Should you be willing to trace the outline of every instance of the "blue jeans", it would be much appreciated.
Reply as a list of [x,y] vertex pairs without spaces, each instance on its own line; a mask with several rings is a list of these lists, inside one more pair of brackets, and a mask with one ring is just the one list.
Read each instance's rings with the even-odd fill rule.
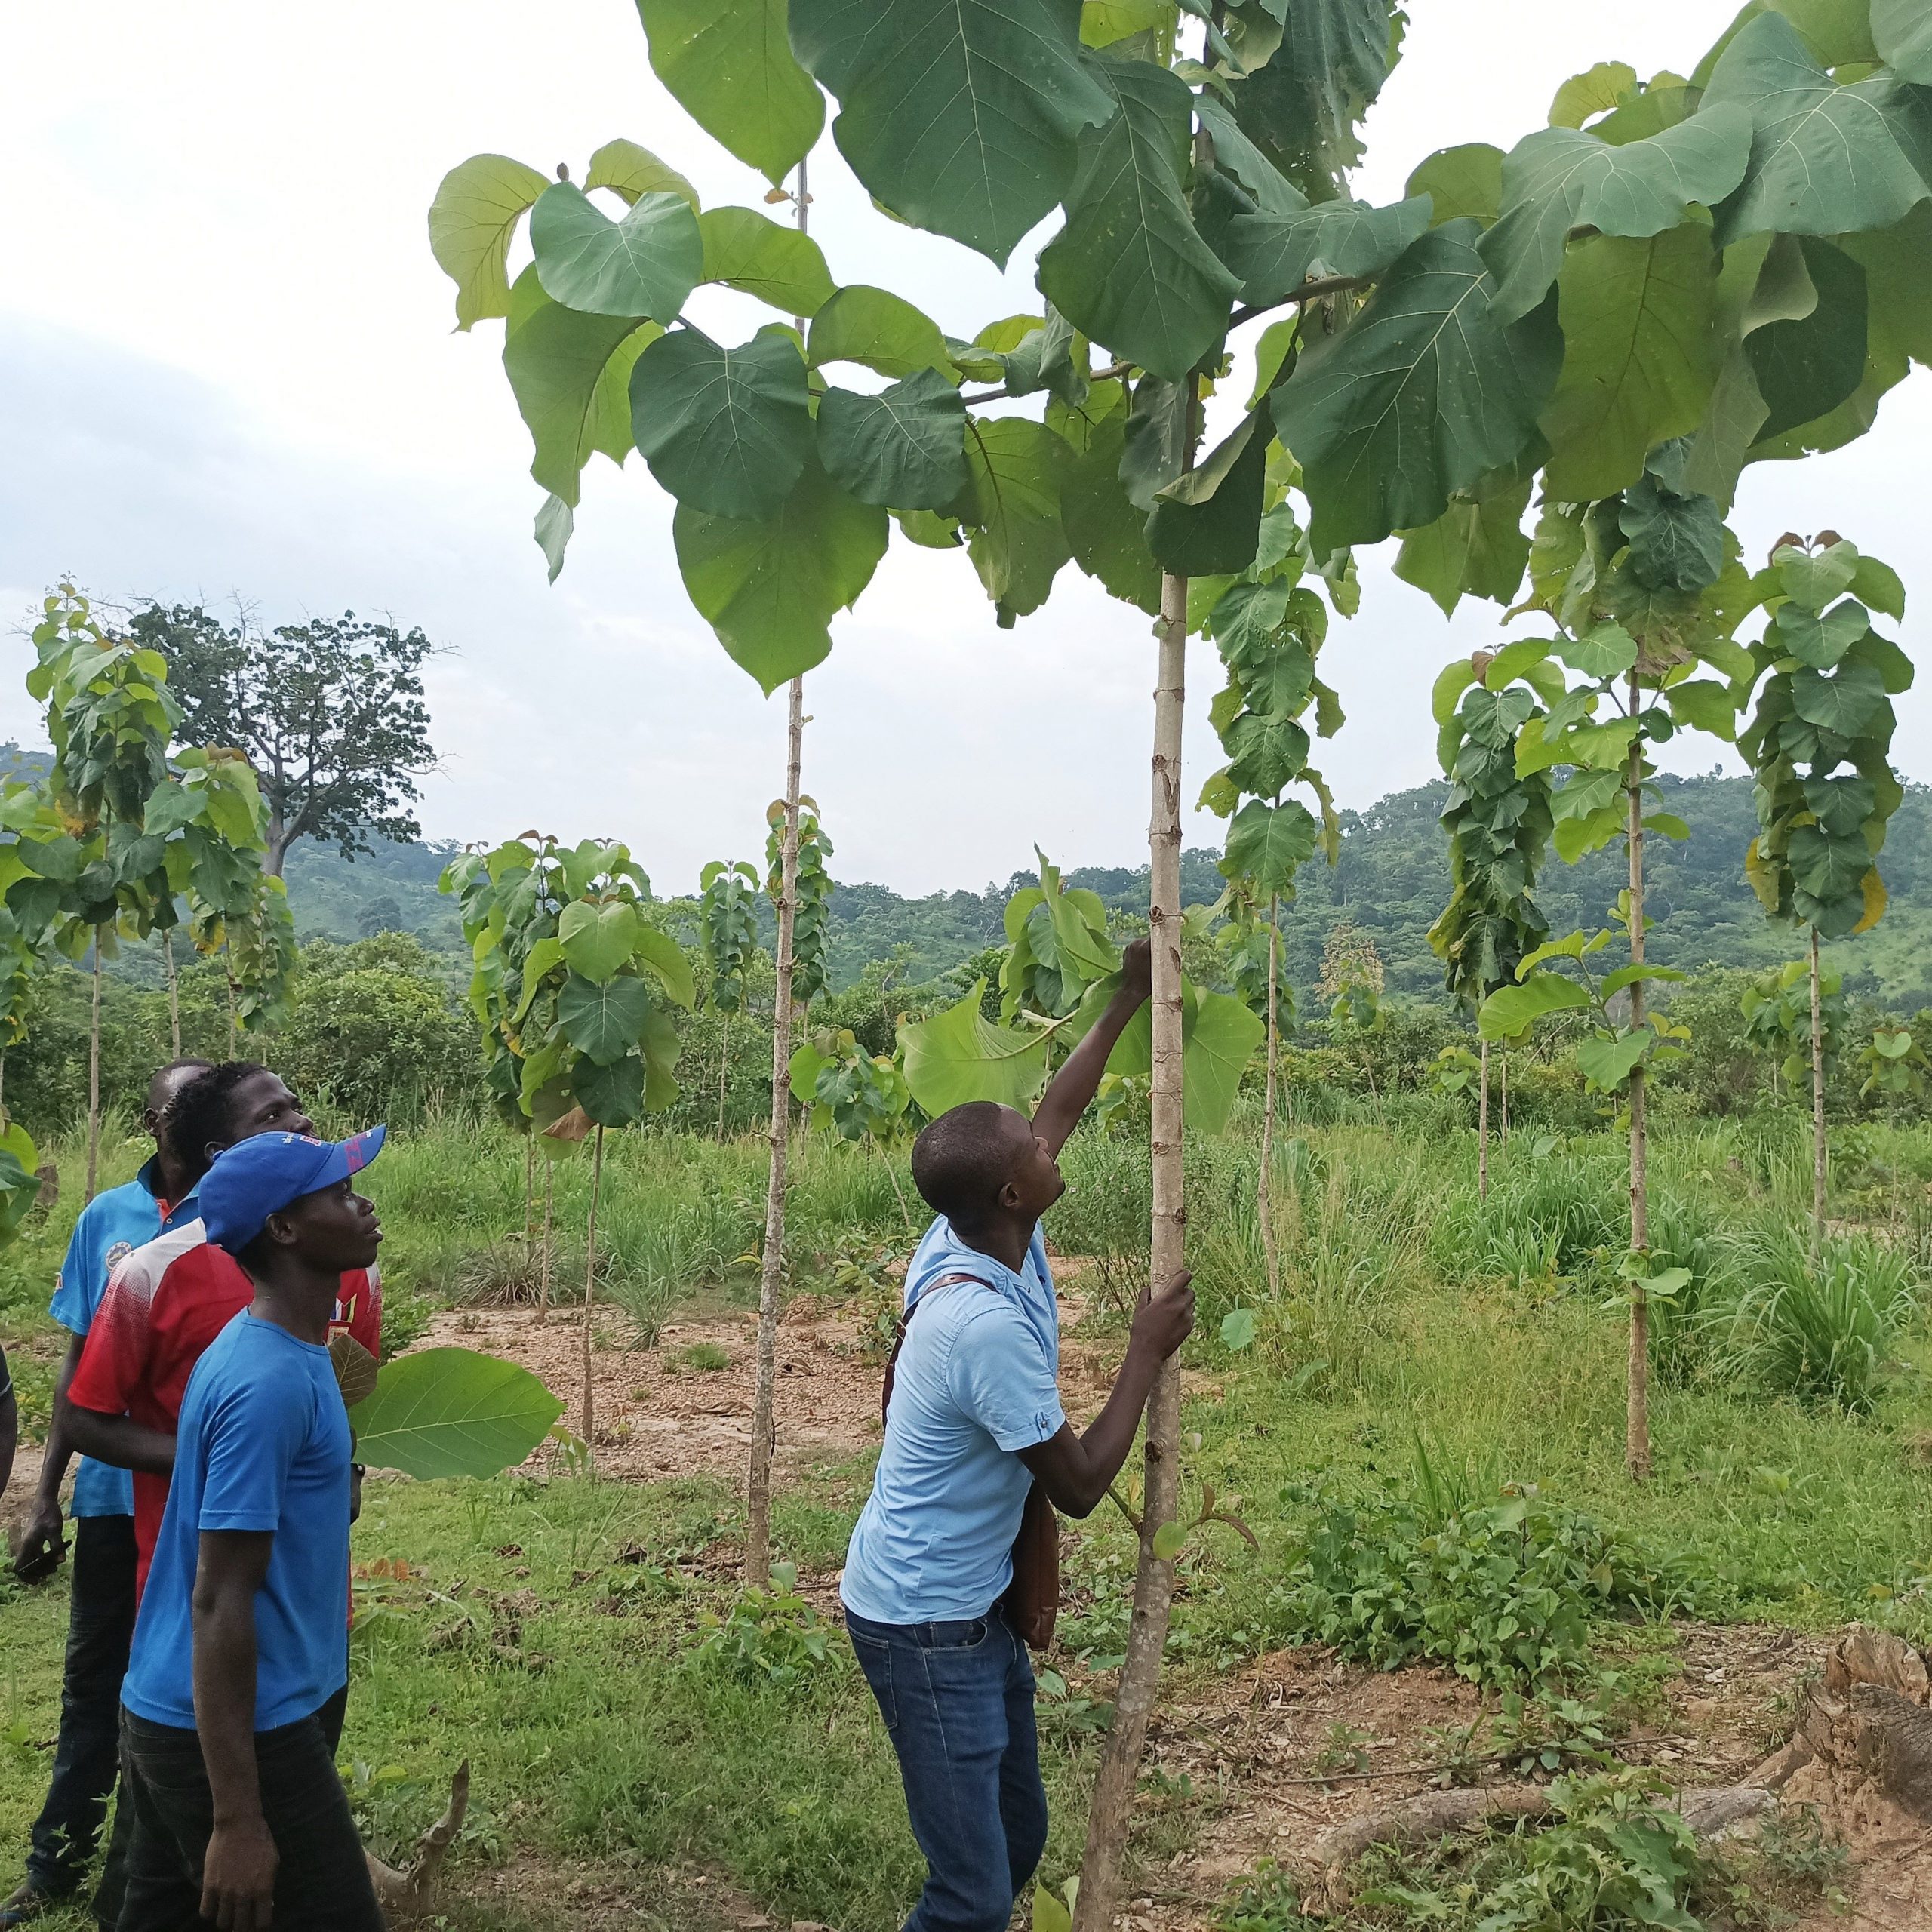
[[928,1879],[903,1932],[1005,1932],[1015,1899],[1033,1874],[1047,1842],[1048,1812],[1038,1763],[1033,1675],[1024,1644],[997,1605],[983,1618],[900,1626],[874,1623],[847,1611],[845,1618],[854,1651],[875,1695],[900,1765],[912,1829],[928,1865]]

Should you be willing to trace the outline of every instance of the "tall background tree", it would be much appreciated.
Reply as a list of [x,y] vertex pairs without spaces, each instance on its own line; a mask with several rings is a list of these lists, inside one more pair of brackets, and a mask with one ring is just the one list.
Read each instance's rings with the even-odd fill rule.
[[408,808],[420,796],[417,780],[435,764],[420,669],[435,648],[421,631],[359,618],[355,614],[262,630],[245,609],[230,626],[199,606],[152,605],[135,616],[129,628],[134,639],[166,657],[168,688],[183,710],[177,736],[186,745],[241,748],[254,765],[269,816],[265,871],[281,878],[288,846],[304,836],[334,844],[346,858],[371,850],[371,839],[415,840],[421,829]]

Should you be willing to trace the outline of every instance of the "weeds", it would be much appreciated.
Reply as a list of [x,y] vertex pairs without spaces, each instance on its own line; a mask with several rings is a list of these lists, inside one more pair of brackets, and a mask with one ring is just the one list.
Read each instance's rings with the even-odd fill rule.
[[707,1610],[700,1614],[699,1626],[703,1633],[693,1651],[700,1665],[720,1672],[741,1684],[790,1690],[831,1665],[830,1628],[796,1589],[796,1565],[784,1563],[774,1564],[770,1589],[746,1588],[724,1615]]

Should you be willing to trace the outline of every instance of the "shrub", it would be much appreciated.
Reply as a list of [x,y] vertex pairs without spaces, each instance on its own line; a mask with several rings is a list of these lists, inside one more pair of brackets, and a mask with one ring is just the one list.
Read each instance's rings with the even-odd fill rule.
[[796,1589],[796,1566],[781,1562],[773,1566],[771,1589],[747,1588],[723,1617],[707,1610],[700,1616],[700,1637],[693,1654],[698,1663],[744,1684],[791,1690],[827,1667],[833,1660],[829,1645],[830,1628]]

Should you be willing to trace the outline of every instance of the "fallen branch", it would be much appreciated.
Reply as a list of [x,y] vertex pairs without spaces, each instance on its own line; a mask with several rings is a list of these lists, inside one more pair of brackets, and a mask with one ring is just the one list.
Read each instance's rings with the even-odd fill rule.
[[449,1849],[460,1830],[466,1810],[469,1785],[469,1764],[465,1759],[452,1777],[449,1803],[442,1817],[419,1838],[414,1857],[406,1873],[389,1866],[365,1848],[365,1860],[377,1897],[385,1912],[409,1919],[421,1916],[431,1908],[440,1871]]

